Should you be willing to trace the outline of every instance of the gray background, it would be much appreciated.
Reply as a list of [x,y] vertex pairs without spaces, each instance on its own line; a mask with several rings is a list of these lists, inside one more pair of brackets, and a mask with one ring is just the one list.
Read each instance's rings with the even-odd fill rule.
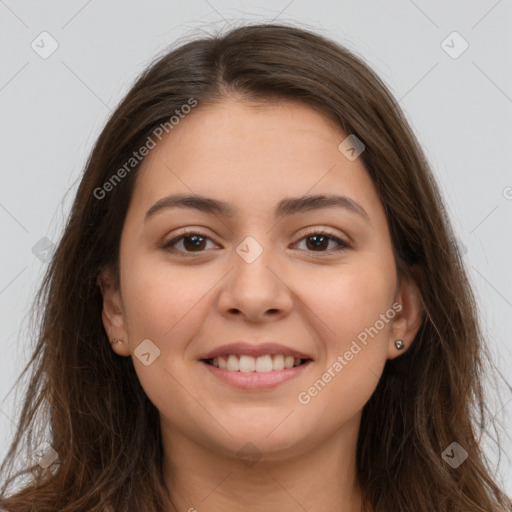
[[[0,0],[0,136],[1,146],[0,231],[2,235],[0,277],[0,347],[0,458],[5,454],[21,404],[22,394],[10,390],[31,352],[31,331],[26,314],[44,268],[44,240],[57,241],[87,156],[108,115],[149,60],[183,35],[221,28],[244,20],[297,22],[306,28],[315,28],[342,43],[366,59],[387,84],[406,113],[439,180],[479,302],[482,321],[492,355],[504,377],[511,379],[512,274],[510,270],[512,202],[512,122],[512,0],[452,1],[401,0],[348,2],[338,1],[275,0],[264,2],[218,0],[168,1],[102,1],[97,0],[37,1]],[[508,432],[512,431],[512,393],[502,385],[490,394],[489,406]],[[501,442],[504,452],[498,470],[507,491],[512,495],[512,441],[504,436]],[[47,36],[38,36],[46,30],[57,43],[58,49],[48,57],[52,42]],[[486,442],[486,450],[493,461],[497,461],[495,446]],[[469,47],[460,56],[466,40]],[[450,35],[455,30],[462,38]]]

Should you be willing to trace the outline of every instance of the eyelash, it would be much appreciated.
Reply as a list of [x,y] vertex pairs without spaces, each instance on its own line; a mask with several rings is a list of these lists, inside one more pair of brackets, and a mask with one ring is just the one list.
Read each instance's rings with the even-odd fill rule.
[[[322,257],[331,253],[349,249],[352,247],[348,243],[335,236],[327,230],[317,229],[313,228],[305,234],[299,239],[299,242],[314,235],[318,235],[326,237],[331,241],[334,241],[339,244],[336,248],[330,250],[317,252],[315,251],[306,251],[314,253],[317,256]],[[206,251],[184,251],[173,248],[172,246],[183,239],[190,237],[194,235],[198,235],[205,239],[212,240],[207,235],[196,230],[188,230],[183,232],[178,236],[167,242],[161,247],[164,250],[175,253],[181,253],[189,255],[204,253]]]

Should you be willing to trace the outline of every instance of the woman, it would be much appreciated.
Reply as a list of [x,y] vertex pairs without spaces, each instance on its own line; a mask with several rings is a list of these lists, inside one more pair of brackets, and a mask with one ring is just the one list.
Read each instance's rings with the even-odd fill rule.
[[35,455],[23,468],[36,479],[8,497],[6,480],[0,505],[11,511],[282,511],[506,511],[512,504],[494,480],[479,446],[476,424],[486,412],[482,386],[482,339],[473,298],[441,197],[420,147],[394,99],[377,76],[356,56],[324,37],[287,25],[252,25],[234,29],[225,35],[191,41],[159,58],[140,77],[106,124],[88,161],[68,222],[38,297],[44,313],[38,344],[29,366],[34,370],[16,436],[1,471],[4,475],[38,413],[47,412],[51,435],[34,442]]

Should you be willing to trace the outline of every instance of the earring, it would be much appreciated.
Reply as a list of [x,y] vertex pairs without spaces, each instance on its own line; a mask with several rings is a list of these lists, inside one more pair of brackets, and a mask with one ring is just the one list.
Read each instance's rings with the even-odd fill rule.
[[396,339],[394,343],[397,350],[401,350],[404,349],[405,345],[404,341],[399,339],[397,341]]
[[111,342],[112,344],[121,343],[122,343],[122,341],[117,339],[113,339]]

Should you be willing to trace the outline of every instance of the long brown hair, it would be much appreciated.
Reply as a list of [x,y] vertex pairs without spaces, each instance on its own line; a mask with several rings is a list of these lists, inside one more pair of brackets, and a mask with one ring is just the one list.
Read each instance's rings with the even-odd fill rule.
[[[424,154],[398,105],[378,76],[357,56],[329,39],[298,27],[271,23],[239,26],[226,33],[188,41],[159,57],[144,71],[107,122],[87,162],[65,230],[48,267],[33,307],[42,314],[33,355],[20,377],[32,368],[31,378],[19,418],[16,435],[1,468],[2,478],[10,471],[1,490],[0,504],[13,512],[57,510],[61,512],[120,510],[155,512],[171,508],[162,473],[162,446],[158,412],[145,394],[137,378],[131,358],[120,358],[112,351],[101,320],[102,298],[96,279],[103,268],[110,267],[118,274],[120,236],[139,165],[125,167],[135,150],[142,147],[158,127],[167,122],[173,114],[192,99],[200,104],[219,101],[233,93],[249,100],[291,99],[304,102],[335,119],[346,134],[355,134],[367,147],[361,157],[384,205],[401,275],[413,275],[419,284],[426,314],[412,347],[402,357],[388,361],[376,390],[364,408],[357,449],[357,467],[367,509],[376,512],[497,512],[510,511],[512,502],[500,489],[479,444],[490,418],[481,383],[487,368],[475,301],[441,197]],[[45,439],[59,456],[46,470],[31,459],[31,453]],[[469,454],[457,469],[447,464],[441,453],[455,441]],[[22,447],[27,459],[21,470],[12,469]],[[13,493],[6,492],[22,476],[30,479]],[[33,436],[32,431],[37,425],[46,427],[48,437]],[[121,180],[109,181],[124,166]]]

